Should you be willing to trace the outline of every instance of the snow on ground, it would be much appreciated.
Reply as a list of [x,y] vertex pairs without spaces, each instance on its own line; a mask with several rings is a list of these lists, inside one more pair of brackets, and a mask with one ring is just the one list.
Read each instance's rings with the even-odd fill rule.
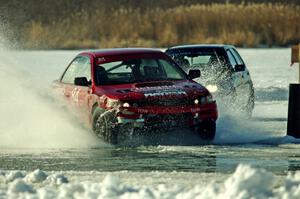
[[[273,174],[263,169],[257,169],[250,166],[241,164],[236,169],[234,173],[221,182],[206,180],[207,184],[198,184],[191,181],[189,187],[171,183],[167,184],[146,185],[140,182],[131,184],[125,182],[113,173],[103,176],[101,180],[97,181],[95,179],[86,181],[77,180],[69,181],[65,175],[60,173],[48,173],[38,170],[32,172],[16,171],[0,171],[0,198],[95,198],[115,198],[130,199],[135,198],[160,199],[172,199],[176,198],[185,199],[203,198],[228,199],[236,198],[239,199],[248,199],[246,198],[258,199],[273,198],[271,199],[284,198],[295,199],[300,197],[300,172],[290,173],[285,177],[279,178]],[[123,177],[131,174],[127,173]],[[97,176],[97,172],[92,175]],[[196,176],[200,174],[195,173]]]

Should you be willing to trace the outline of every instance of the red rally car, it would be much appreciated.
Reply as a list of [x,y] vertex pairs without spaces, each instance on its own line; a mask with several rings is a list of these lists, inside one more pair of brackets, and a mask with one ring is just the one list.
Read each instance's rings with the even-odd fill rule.
[[152,49],[126,48],[122,49],[109,49],[84,52],[79,54],[69,65],[59,80],[55,81],[53,85],[55,91],[66,99],[71,108],[82,119],[88,122],[95,134],[107,142],[114,144],[121,142],[123,138],[140,133],[147,134],[147,132],[166,131],[175,128],[190,128],[203,139],[210,140],[214,139],[216,130],[216,121],[218,116],[216,103],[207,89],[192,80],[200,76],[200,70],[190,70],[187,75],[169,56],[158,50]]

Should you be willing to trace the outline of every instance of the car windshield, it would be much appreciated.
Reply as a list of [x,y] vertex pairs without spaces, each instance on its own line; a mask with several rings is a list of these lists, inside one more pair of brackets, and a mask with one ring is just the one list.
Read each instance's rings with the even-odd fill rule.
[[224,57],[223,56],[219,56],[216,52],[212,51],[207,51],[209,52],[186,52],[175,54],[172,55],[172,56],[177,63],[181,66],[187,68],[197,68],[208,69],[214,67],[219,67],[225,63]]
[[104,63],[100,64],[95,67],[95,80],[97,85],[101,85],[122,84],[140,82],[152,81],[175,80],[181,80],[186,79],[186,75],[176,64],[164,59],[133,59],[131,60],[119,61]]
[[227,64],[225,57],[222,53],[216,51],[211,49],[207,50],[202,49],[204,50],[198,49],[200,50],[193,50],[189,51],[187,50],[183,51],[169,52],[168,53],[176,62],[179,65],[186,71],[190,69],[200,69],[202,73],[202,78],[207,79],[214,79],[219,78],[223,76],[224,78],[229,75],[227,74],[230,72],[230,68]]

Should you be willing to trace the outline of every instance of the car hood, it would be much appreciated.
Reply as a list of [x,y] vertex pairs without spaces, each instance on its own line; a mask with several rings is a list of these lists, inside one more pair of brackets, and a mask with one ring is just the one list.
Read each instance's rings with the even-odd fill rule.
[[209,93],[207,89],[201,85],[191,80],[186,80],[182,81],[167,81],[147,82],[128,84],[115,85],[99,86],[95,87],[95,92],[99,97],[104,95],[108,97],[113,99],[117,99],[122,101],[131,100],[135,100],[152,98],[159,99],[166,99],[171,98],[169,99],[180,98],[195,98],[199,96],[205,96]]

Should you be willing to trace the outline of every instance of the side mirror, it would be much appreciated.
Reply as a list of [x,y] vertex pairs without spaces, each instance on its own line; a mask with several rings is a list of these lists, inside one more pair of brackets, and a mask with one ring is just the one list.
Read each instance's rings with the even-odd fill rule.
[[188,75],[189,79],[193,79],[197,78],[201,76],[201,73],[199,69],[193,69],[189,70],[189,71]]
[[243,64],[237,64],[234,69],[235,69],[236,72],[240,72],[245,70],[245,65]]
[[78,86],[89,86],[90,84],[86,77],[76,77],[74,80],[74,84]]

